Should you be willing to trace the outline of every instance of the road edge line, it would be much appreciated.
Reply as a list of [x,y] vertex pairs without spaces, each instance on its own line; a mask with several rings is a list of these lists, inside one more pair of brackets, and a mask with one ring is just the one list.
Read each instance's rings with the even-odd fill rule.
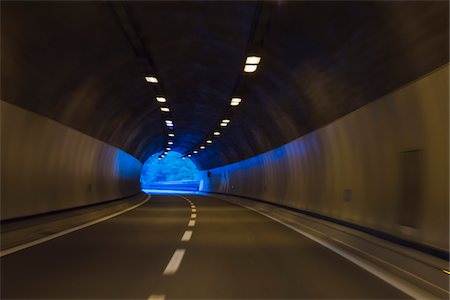
[[99,219],[88,222],[56,233],[35,240],[19,245],[0,251],[0,257],[2,257],[34,246],[48,241],[84,228],[88,227],[107,220],[127,212],[140,206],[146,203],[151,197],[151,195],[147,195],[146,199],[135,205],[127,208],[123,210],[106,216]]
[[308,238],[348,260],[368,272],[387,283],[415,299],[437,299],[438,297],[427,292],[395,276],[384,271],[375,265],[362,259],[352,255],[346,251],[338,248],[330,243],[312,235],[285,222],[258,210],[241,203],[224,199],[215,198],[217,199],[231,203],[253,211],[287,227],[296,232]]

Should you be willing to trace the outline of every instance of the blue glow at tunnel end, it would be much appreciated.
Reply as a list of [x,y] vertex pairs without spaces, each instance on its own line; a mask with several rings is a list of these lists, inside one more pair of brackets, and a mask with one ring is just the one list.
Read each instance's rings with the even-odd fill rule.
[[144,191],[151,189],[176,190],[184,189],[189,190],[198,190],[199,172],[195,164],[189,159],[181,159],[182,154],[172,151],[171,151],[162,159],[158,159],[160,153],[157,153],[150,157],[144,164],[142,169],[140,181],[141,181],[141,185]]

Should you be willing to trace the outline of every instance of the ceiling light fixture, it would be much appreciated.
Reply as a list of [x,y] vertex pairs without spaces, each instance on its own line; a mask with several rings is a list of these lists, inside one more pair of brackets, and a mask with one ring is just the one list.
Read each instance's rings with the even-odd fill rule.
[[201,151],[202,150],[205,149],[205,146],[201,145],[203,146],[200,146]]
[[257,56],[248,56],[246,59],[244,70],[244,72],[250,73],[256,71],[257,67],[261,60],[261,57]]
[[257,65],[245,65],[244,70],[244,72],[251,73],[256,71],[257,67]]
[[222,127],[225,127],[229,124],[227,123],[222,123],[224,122],[220,123],[221,128]]
[[229,123],[232,122],[228,119],[224,119],[223,118],[222,123]]
[[162,97],[156,97],[156,100],[161,103],[165,103],[166,102],[166,98]]
[[199,152],[196,150],[194,150],[193,153],[196,154]]
[[167,107],[161,107],[160,110],[164,112],[170,112],[170,109]]
[[245,63],[248,64],[259,64],[261,60],[261,57],[257,56],[248,56]]
[[212,144],[213,143],[212,140],[207,140],[206,143],[208,144]]
[[170,145],[173,145],[173,141],[168,141],[169,146]]
[[235,97],[236,98],[232,98],[230,104],[232,106],[238,106],[242,100],[243,99],[239,98]]
[[168,135],[169,137],[173,137],[176,136],[172,133],[169,133]]
[[215,136],[219,136],[220,134],[220,132],[218,131],[216,131],[212,134]]
[[156,77],[152,76],[146,76],[145,79],[147,82],[152,83],[158,83],[158,81]]
[[193,155],[189,154],[186,156],[190,157]]
[[166,150],[170,151],[172,149],[169,147],[167,147]]

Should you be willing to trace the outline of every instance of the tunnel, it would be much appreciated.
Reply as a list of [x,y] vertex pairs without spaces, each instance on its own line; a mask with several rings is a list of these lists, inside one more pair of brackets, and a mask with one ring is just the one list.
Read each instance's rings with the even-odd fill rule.
[[[1,299],[449,299],[449,1],[273,1],[1,1]],[[189,190],[157,192],[145,190],[140,181],[143,165],[153,155],[163,162],[175,153],[199,168],[198,184]]]

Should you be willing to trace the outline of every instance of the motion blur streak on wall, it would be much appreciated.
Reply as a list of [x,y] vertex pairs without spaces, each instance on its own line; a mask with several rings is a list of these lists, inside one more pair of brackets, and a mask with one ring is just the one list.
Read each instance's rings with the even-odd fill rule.
[[137,159],[121,150],[79,132],[47,118],[5,102],[1,101],[1,220],[85,205],[115,199],[132,195],[140,191],[139,179],[142,165]]
[[[202,172],[203,190],[219,192],[252,197],[318,213],[386,232],[411,240],[442,249],[448,250],[449,224],[448,216],[449,176],[448,172],[449,134],[448,122],[449,108],[448,79],[449,69],[447,65],[347,115],[324,127],[274,150],[240,162]],[[410,199],[412,193],[415,199]]]

